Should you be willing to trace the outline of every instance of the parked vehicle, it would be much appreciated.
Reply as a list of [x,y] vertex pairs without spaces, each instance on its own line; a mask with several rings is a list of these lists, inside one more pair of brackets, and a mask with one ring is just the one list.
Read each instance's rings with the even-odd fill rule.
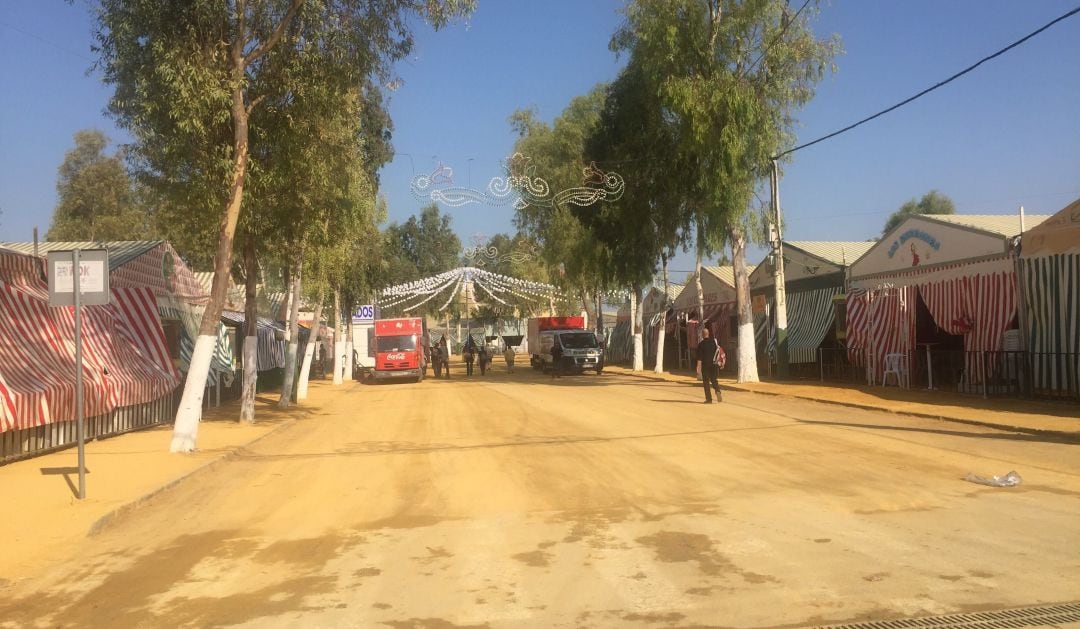
[[409,380],[416,382],[423,380],[427,357],[425,350],[426,332],[422,318],[376,319],[374,327],[375,360],[374,373],[375,380]]
[[535,369],[549,370],[553,367],[551,349],[557,339],[563,350],[563,369],[579,371],[592,370],[598,374],[602,373],[604,365],[604,351],[594,332],[584,328],[584,317],[577,316],[567,317],[540,317],[528,319],[528,346],[531,366]]

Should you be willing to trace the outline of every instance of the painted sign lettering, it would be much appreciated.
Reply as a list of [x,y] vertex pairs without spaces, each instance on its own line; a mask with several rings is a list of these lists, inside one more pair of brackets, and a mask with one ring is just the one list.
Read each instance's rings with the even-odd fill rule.
[[892,258],[900,247],[903,244],[912,239],[920,240],[924,242],[935,251],[939,250],[941,245],[939,241],[932,235],[920,229],[909,229],[899,236],[892,244],[888,252],[888,256]]

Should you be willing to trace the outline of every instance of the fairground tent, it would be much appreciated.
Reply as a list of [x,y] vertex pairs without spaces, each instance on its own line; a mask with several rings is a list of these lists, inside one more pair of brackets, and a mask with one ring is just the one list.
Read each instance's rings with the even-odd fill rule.
[[[916,312],[922,302],[939,331],[963,338],[963,349],[968,357],[962,384],[975,385],[983,383],[985,362],[976,358],[981,353],[1001,351],[1006,330],[1015,323],[1018,301],[1014,241],[1021,231],[1019,215],[922,215],[909,217],[885,236],[852,265],[847,300],[847,332],[849,355],[853,363],[868,366],[868,377],[880,383],[887,354],[899,354],[908,374],[913,373],[916,338]],[[1026,216],[1026,226],[1032,227],[1049,218],[1044,216]]]
[[[788,348],[790,364],[818,362],[817,350],[834,328],[835,318],[834,297],[843,293],[847,268],[873,246],[876,242],[802,241],[784,241],[783,245],[787,314]],[[760,353],[772,356],[775,352],[774,323],[775,292],[774,269],[769,256],[750,275],[749,280],[755,318],[755,335]]]
[[[75,416],[75,360],[73,307],[49,307],[44,259],[0,247],[0,432],[24,429],[72,420]],[[99,416],[118,408],[151,402],[171,393],[181,380],[168,354],[152,288],[134,285],[122,279],[111,286],[112,300],[108,306],[89,306],[85,308],[82,326],[83,342],[84,417]]]
[[[47,241],[39,243],[0,243],[0,247],[5,247],[32,256],[36,249],[39,255],[44,256],[50,251],[78,249],[107,249],[109,253],[110,283],[113,288],[145,288],[151,290],[163,325],[170,354],[183,372],[187,371],[191,353],[208,297],[208,293],[168,242],[159,240],[147,241],[91,241],[79,242]],[[220,376],[231,382],[233,375],[233,354],[232,345],[224,325],[218,325],[219,342],[214,355],[208,380],[208,387],[216,384]]]
[[1025,306],[1025,337],[1032,360],[1034,385],[1037,391],[1080,394],[1080,198],[1023,235],[1020,260],[1022,293]]

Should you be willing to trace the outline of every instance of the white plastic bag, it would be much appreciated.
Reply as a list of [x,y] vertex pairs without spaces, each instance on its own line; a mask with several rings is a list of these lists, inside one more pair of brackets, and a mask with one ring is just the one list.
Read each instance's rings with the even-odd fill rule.
[[1022,479],[1017,472],[1011,471],[1002,476],[993,476],[989,478],[978,476],[972,473],[968,473],[963,480],[979,484],[996,487],[1010,487],[1022,484]]

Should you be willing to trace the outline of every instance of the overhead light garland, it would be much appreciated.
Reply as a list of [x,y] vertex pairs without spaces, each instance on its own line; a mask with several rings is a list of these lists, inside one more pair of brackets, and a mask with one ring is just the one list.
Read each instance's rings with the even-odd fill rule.
[[558,289],[553,285],[515,278],[470,266],[452,270],[424,279],[388,287],[380,291],[377,301],[381,307],[390,307],[409,304],[401,309],[407,312],[420,307],[448,289],[452,287],[446,300],[438,310],[444,311],[466,285],[478,286],[493,299],[505,305],[510,305],[502,298],[511,295],[527,300],[558,297]]
[[532,205],[549,208],[564,209],[570,206],[589,207],[601,202],[617,201],[625,191],[625,180],[617,172],[600,170],[593,161],[582,170],[583,181],[581,186],[564,189],[553,194],[551,187],[546,180],[534,174],[534,167],[529,164],[530,158],[520,153],[515,153],[507,162],[508,177],[495,176],[490,180],[485,190],[453,185],[453,168],[440,163],[431,173],[415,175],[410,182],[410,191],[419,200],[440,203],[452,207],[459,207],[473,203],[500,206],[512,204],[518,211]]

